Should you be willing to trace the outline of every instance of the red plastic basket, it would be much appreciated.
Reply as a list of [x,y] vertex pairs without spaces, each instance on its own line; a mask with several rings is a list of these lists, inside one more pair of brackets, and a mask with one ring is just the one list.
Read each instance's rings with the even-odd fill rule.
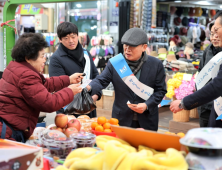
[[95,134],[97,136],[102,135],[106,135],[116,137],[116,133],[114,132],[109,132],[111,133],[107,132],[100,132],[93,130],[91,130],[93,134]]

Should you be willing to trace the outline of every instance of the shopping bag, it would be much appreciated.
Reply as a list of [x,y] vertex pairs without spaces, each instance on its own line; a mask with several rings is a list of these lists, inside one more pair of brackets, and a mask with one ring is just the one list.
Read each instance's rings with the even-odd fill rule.
[[89,93],[88,93],[86,88],[84,88],[81,93],[79,93],[74,96],[74,100],[66,107],[64,108],[65,114],[87,114],[94,110],[95,108],[96,110],[96,105],[94,103],[92,98]]

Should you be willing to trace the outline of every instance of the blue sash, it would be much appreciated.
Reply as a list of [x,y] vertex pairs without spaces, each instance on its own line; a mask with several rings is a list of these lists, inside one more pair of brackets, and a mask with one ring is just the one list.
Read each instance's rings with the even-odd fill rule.
[[153,93],[154,89],[140,82],[132,72],[125,59],[121,53],[117,55],[109,60],[113,66],[120,77],[124,82],[134,93],[140,97],[145,100],[148,100],[149,98]]

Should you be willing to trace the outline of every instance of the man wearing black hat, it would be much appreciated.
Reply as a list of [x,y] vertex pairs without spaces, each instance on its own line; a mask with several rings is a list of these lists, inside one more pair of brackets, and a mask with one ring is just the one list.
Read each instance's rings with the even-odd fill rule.
[[[132,28],[126,31],[121,40],[124,50],[124,56],[120,54],[112,58],[108,63],[104,71],[97,78],[93,80],[87,88],[94,93],[103,89],[108,86],[109,83],[112,82],[115,90],[115,100],[113,105],[112,116],[113,117],[118,119],[121,126],[125,126],[137,128],[141,127],[145,129],[157,131],[158,127],[158,105],[162,100],[166,93],[165,74],[164,68],[162,62],[154,57],[146,55],[147,41],[147,35],[142,29],[138,28]],[[130,86],[130,81],[135,81],[134,85],[140,90],[136,91],[133,87]],[[145,91],[149,91],[145,97],[140,94]],[[132,75],[124,77],[121,76],[128,72]],[[118,64],[124,62],[126,63],[123,66]],[[127,83],[128,78],[132,79]],[[138,83],[142,86],[137,86]],[[130,102],[131,104],[127,104]]]

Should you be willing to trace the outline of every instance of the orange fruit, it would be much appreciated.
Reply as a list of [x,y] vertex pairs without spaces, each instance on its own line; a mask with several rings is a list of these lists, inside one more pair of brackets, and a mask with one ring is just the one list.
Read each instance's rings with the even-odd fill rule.
[[103,128],[101,125],[97,125],[95,128],[95,131],[103,132],[104,129]]
[[110,129],[111,128],[111,124],[109,123],[105,123],[103,126],[104,129]]
[[104,133],[105,132],[111,133],[112,132],[111,129],[104,129]]
[[106,123],[109,123],[109,119],[106,119]]
[[97,122],[93,122],[91,123],[91,127],[94,131],[95,129],[95,127],[99,125]]
[[181,138],[185,136],[186,135],[182,132],[180,132],[176,134],[181,137]]
[[106,124],[106,118],[104,117],[98,117],[97,122],[98,124],[103,125],[105,122]]
[[109,123],[113,125],[117,125],[119,123],[118,119],[114,118],[111,118],[109,121]]

